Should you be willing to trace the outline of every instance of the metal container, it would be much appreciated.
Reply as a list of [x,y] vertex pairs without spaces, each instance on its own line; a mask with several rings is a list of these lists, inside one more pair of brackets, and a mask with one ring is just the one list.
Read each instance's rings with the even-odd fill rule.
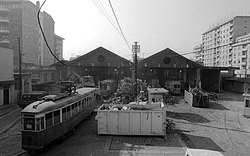
[[165,119],[166,115],[164,109],[165,108],[156,108],[152,110],[102,110],[104,106],[105,105],[102,105],[98,108],[97,113],[96,120],[98,120],[98,134],[124,135],[145,135],[164,136],[164,138],[166,133],[165,130]]

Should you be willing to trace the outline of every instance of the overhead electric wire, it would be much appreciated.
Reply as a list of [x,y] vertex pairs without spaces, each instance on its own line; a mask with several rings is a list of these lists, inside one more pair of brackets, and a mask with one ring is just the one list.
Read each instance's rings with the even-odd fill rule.
[[[57,58],[57,57],[52,51],[48,43],[42,27],[41,25],[40,18],[40,12],[43,6],[46,2],[46,0],[44,0],[44,1],[40,7],[37,13],[37,18],[40,29],[45,42],[47,47],[49,50],[49,51],[56,60],[62,64],[66,66],[70,66],[67,64],[66,64]],[[119,27],[120,31],[115,27],[111,20],[109,20],[108,16],[110,17],[107,13],[107,11],[104,12],[106,12],[106,16],[105,14],[98,6],[97,1],[95,4],[94,0],[92,0],[93,2],[96,6],[103,14],[109,21],[114,27],[117,31],[121,33],[126,43],[130,50],[131,50],[131,48],[128,43],[122,30],[120,25],[113,8],[111,3],[110,0],[109,1],[109,3],[111,7],[113,13],[115,17],[117,23]],[[178,54],[181,55],[186,55],[191,54],[196,52],[186,52],[188,53]],[[96,62],[96,60],[87,60],[89,61],[85,61],[85,63],[92,62]],[[112,58],[116,58],[114,57],[108,57],[110,58],[105,58],[108,60]],[[99,6],[102,5],[103,9],[105,10],[104,6],[101,4],[99,4]],[[171,56],[169,57],[174,57],[172,56]]]
[[99,6],[103,9],[107,16],[111,19],[112,23],[114,23],[113,19],[111,17],[101,2],[102,1],[96,0],[97,4],[99,4]]
[[109,1],[109,3],[115,18],[119,28],[123,37],[123,38],[125,41],[129,49],[132,50],[131,47],[130,47],[128,42],[122,30],[117,17],[114,10],[110,0]]
[[45,42],[47,47],[48,48],[50,53],[51,53],[54,58],[62,64],[66,66],[69,66],[66,64],[56,57],[56,56],[52,51],[48,43],[45,35],[41,25],[40,18],[40,12],[42,8],[46,1],[47,0],[44,0],[44,1],[40,7],[37,13],[37,18],[40,29]]
[[107,16],[108,19],[110,19],[111,23],[114,24],[115,29],[117,30],[120,35],[121,35],[121,33],[115,25],[114,23],[115,23],[112,18],[109,14],[105,8],[102,4],[101,1],[97,0],[95,0],[96,2],[104,12]]
[[97,8],[103,15],[110,23],[116,30],[121,36],[121,33],[115,25],[112,19],[109,15],[108,13],[102,4],[99,4],[97,1],[93,0],[92,1],[95,5]]

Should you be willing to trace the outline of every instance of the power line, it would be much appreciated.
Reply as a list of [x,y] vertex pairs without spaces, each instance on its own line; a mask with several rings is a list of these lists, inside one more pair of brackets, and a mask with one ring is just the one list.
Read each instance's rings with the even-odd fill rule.
[[37,13],[37,18],[40,29],[42,34],[47,47],[48,47],[49,51],[55,59],[61,63],[62,64],[66,66],[68,66],[68,65],[64,63],[56,57],[56,56],[52,51],[48,43],[45,35],[41,25],[40,18],[40,12],[42,8],[46,1],[47,0],[44,0],[44,1],[40,7]]
[[[113,20],[105,8],[102,4],[101,1],[97,0],[96,1],[99,5],[104,11],[111,21],[113,24],[114,22]],[[122,33],[119,32],[118,30],[119,33],[120,34]],[[118,31],[117,27],[115,27],[117,29]]]
[[123,38],[125,41],[129,49],[132,51],[132,50],[128,43],[127,39],[126,39],[124,34],[122,30],[116,15],[110,0],[109,1],[109,3],[115,18],[119,28],[122,34]]
[[111,17],[109,15],[103,5],[98,3],[97,1],[93,0],[92,1],[97,8],[103,15],[110,23],[116,30],[120,35],[121,35],[120,31],[118,29],[114,24]]

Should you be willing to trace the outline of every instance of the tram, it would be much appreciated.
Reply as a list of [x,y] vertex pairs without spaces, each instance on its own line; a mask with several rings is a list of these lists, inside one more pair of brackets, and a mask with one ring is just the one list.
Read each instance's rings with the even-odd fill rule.
[[21,127],[22,135],[22,148],[25,150],[32,151],[44,148],[47,145],[52,141],[64,135],[70,131],[93,111],[96,107],[97,101],[100,91],[98,88],[81,88],[76,90],[70,94],[63,94],[59,96],[53,95],[44,96],[43,100],[34,102],[26,107],[21,111],[21,121],[22,129]]

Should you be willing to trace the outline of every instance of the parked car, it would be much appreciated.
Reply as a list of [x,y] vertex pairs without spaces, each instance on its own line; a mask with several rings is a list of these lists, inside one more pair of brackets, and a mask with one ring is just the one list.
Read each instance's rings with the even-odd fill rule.
[[23,109],[24,108],[28,105],[36,101],[41,100],[41,98],[47,95],[48,95],[48,93],[44,91],[32,91],[34,92],[25,93],[22,95],[22,99],[19,101],[18,101],[17,105],[18,103],[19,107]]

